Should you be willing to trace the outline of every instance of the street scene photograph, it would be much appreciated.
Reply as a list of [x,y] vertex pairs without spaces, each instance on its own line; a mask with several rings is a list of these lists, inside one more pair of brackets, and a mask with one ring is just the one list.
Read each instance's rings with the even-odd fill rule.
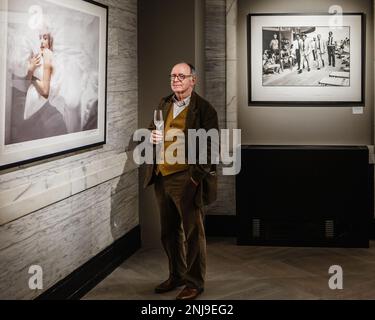
[[346,87],[350,86],[350,28],[345,26],[340,28],[320,27],[309,26],[305,27],[262,27],[263,36],[262,65],[263,70],[262,82],[263,86],[335,86]]

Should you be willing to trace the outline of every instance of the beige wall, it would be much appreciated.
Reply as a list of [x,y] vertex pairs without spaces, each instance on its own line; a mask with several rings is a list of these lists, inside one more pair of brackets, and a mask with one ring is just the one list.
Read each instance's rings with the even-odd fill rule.
[[[294,0],[281,0],[277,1],[269,0],[238,0],[238,22],[237,45],[239,62],[238,67],[238,125],[242,130],[242,144],[281,144],[304,145],[327,145],[331,144],[346,145],[373,145],[373,106],[374,76],[373,57],[374,49],[373,8],[372,0],[353,1],[349,0],[338,0],[334,2],[323,0],[306,1]],[[342,5],[344,12],[364,12],[366,16],[366,51],[365,106],[363,115],[353,115],[351,107],[332,107],[327,106],[309,107],[249,107],[247,91],[247,56],[246,21],[248,13],[279,13],[328,12],[329,5]]]

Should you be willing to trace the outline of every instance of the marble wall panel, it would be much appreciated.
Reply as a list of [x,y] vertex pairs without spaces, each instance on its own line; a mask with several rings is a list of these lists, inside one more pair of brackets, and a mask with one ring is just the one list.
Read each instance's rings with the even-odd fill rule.
[[[123,169],[122,174],[31,213],[18,219],[0,226],[0,299],[32,299],[69,274],[134,227],[139,224],[138,209],[138,168]],[[108,59],[107,105],[108,127],[106,145],[44,160],[6,170],[0,173],[0,193],[29,184],[35,184],[78,167],[88,166],[101,160],[114,158],[123,153],[132,133],[137,127],[138,94],[137,85],[137,0],[100,0],[109,7],[109,36]],[[35,263],[43,267],[43,290],[29,290],[28,285],[28,268]]]
[[[235,28],[236,20],[236,1],[232,0],[206,0],[206,16],[205,33],[206,37],[205,54],[205,72],[206,76],[205,89],[206,97],[212,104],[218,112],[219,124],[220,129],[229,128],[236,128],[237,122],[237,113],[235,97],[236,86],[235,82],[229,82],[227,76],[228,72],[235,75],[236,69],[235,39],[232,38]],[[218,172],[218,199],[206,209],[208,214],[217,215],[235,215],[235,176],[223,176],[220,166]],[[227,21],[230,23],[228,28]]]

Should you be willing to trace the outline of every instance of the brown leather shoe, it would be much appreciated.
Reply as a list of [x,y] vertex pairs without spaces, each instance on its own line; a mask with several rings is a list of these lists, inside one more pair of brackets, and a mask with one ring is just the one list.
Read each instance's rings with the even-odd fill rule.
[[155,289],[155,293],[163,293],[168,292],[175,289],[176,288],[185,284],[185,281],[183,280],[179,280],[168,278],[167,280],[158,285]]
[[204,290],[203,288],[193,288],[185,287],[178,295],[176,298],[178,300],[192,300],[198,297]]

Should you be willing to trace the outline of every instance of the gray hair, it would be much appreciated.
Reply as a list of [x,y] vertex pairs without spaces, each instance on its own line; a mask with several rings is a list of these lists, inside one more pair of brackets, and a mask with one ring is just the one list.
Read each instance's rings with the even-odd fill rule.
[[185,64],[188,65],[190,69],[191,75],[196,76],[196,71],[195,67],[191,64],[184,61],[180,62],[175,65],[181,64]]
[[192,64],[188,63],[187,63],[191,70],[191,74],[194,76],[196,76],[196,70],[194,66]]

